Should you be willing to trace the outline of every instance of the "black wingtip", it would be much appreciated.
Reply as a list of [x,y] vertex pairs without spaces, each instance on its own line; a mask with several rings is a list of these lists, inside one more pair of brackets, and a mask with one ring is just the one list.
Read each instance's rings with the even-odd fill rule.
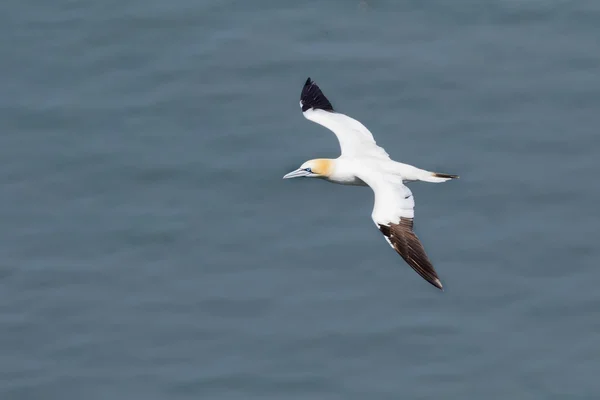
[[327,111],[334,111],[332,104],[329,101],[322,92],[318,85],[308,77],[304,85],[301,95],[301,106],[303,112],[311,108],[315,109],[319,109]]
[[439,278],[435,269],[429,260],[425,251],[420,241],[413,231],[413,220],[401,218],[399,223],[386,225],[378,224],[379,229],[383,235],[387,238],[389,243],[411,268],[430,284],[443,292],[443,286]]
[[437,278],[432,281],[427,281],[435,287],[444,292],[443,286],[439,278]]

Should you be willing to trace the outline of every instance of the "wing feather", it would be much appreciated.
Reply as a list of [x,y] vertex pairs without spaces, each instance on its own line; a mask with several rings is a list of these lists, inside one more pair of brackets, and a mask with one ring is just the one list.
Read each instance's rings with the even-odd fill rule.
[[413,230],[413,219],[401,218],[397,224],[383,225],[379,225],[379,228],[390,244],[412,269],[432,285],[443,290],[442,284],[420,241]]
[[442,284],[436,271],[428,257],[422,244],[413,230],[414,212],[414,198],[409,188],[403,184],[401,178],[373,170],[367,170],[358,176],[374,190],[375,200],[372,216],[373,220],[390,245],[406,262],[417,273],[435,287],[443,290]]
[[385,150],[377,145],[371,132],[360,122],[344,114],[339,113],[335,111],[332,105],[315,82],[308,78],[302,90],[300,104],[304,117],[329,129],[335,134],[339,142],[342,156],[367,156],[383,158],[390,158]]

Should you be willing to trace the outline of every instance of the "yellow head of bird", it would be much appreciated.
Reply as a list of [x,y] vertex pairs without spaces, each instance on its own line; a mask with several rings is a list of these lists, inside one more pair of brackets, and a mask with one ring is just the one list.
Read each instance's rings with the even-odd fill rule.
[[333,160],[329,159],[314,159],[305,162],[298,169],[287,174],[282,178],[285,179],[301,177],[326,178],[330,176],[333,168]]

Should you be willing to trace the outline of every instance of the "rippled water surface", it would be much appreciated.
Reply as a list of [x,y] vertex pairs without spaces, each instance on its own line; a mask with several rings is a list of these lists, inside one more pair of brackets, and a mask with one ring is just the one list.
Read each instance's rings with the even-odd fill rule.
[[[596,1],[381,1],[141,1],[4,1],[0,7],[0,124],[0,399],[594,399],[600,397],[600,261],[598,220],[600,153],[600,4]],[[281,177],[309,158],[338,156],[338,144],[332,133],[302,117],[297,101],[306,77],[316,79],[336,108],[364,122],[393,158],[428,169],[462,175],[459,181],[442,184],[411,184],[417,202],[415,226],[446,287],[442,293],[426,283],[391,250],[370,219],[374,195],[368,188],[346,187],[313,180],[282,181]]]

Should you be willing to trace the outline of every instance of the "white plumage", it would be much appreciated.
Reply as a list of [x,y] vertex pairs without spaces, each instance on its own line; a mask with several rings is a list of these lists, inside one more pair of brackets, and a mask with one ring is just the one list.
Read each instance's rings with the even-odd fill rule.
[[321,178],[334,183],[349,185],[370,186],[374,193],[374,205],[371,218],[389,243],[417,273],[433,285],[442,289],[442,285],[418,238],[413,231],[414,208],[415,204],[413,194],[404,183],[408,181],[444,182],[459,176],[436,173],[391,160],[387,152],[377,144],[371,132],[360,122],[346,115],[334,111],[333,107],[317,85],[308,78],[302,91],[300,103],[304,117],[329,129],[335,134],[340,144],[341,154],[337,159],[317,159],[307,161],[298,169],[284,176],[284,178],[307,177]]
[[324,110],[311,108],[303,112],[304,117],[333,131],[338,139],[341,149],[341,155],[349,158],[353,157],[370,156],[389,159],[389,156],[385,150],[377,145],[372,134],[363,124],[356,120],[343,114],[329,112]]

